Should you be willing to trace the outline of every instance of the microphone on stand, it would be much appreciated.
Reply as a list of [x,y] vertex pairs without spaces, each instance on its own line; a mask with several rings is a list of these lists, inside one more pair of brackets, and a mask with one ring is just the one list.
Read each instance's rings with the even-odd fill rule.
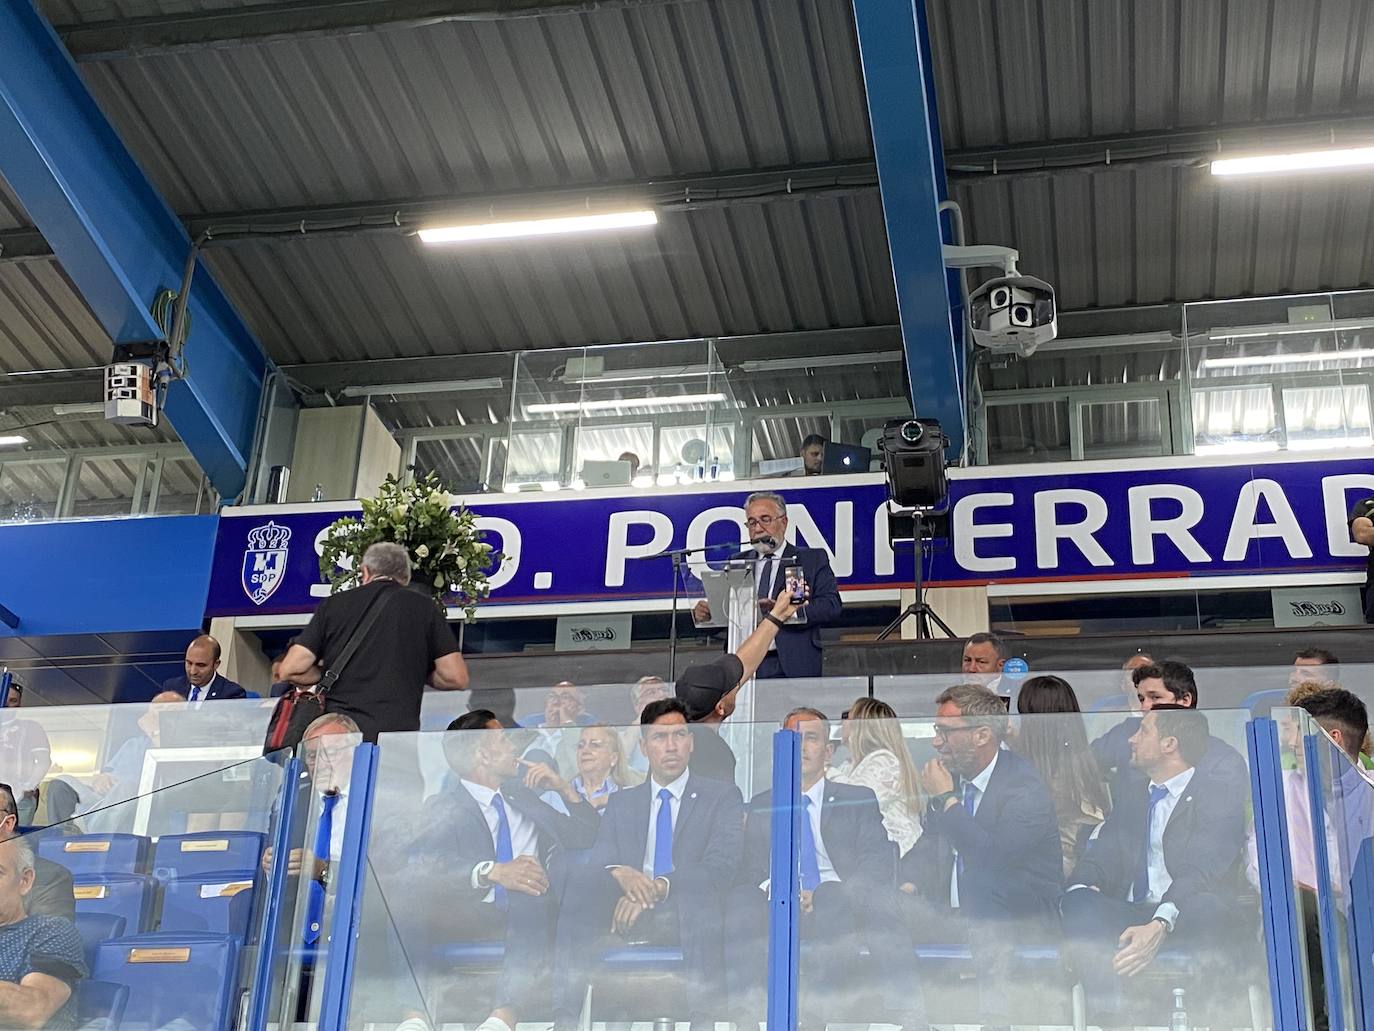
[[751,544],[754,548],[758,557],[762,558],[772,554],[777,546],[777,542],[774,537],[765,535],[751,540]]

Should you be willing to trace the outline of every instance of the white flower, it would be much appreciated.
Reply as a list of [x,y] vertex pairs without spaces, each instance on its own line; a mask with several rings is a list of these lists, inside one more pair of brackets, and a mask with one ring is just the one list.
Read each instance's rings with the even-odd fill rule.
[[466,569],[467,563],[467,559],[462,555],[455,556],[455,565],[460,570]]
[[421,543],[415,550],[415,557],[422,560],[428,557],[430,553],[427,545]]

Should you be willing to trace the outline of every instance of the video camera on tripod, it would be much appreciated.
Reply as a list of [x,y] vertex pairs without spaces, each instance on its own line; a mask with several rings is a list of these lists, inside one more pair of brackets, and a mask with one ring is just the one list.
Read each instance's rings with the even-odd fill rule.
[[949,496],[946,468],[946,449],[949,442],[936,419],[892,419],[886,423],[880,442],[889,488],[889,542],[912,542],[916,552],[914,581],[915,601],[878,635],[878,640],[884,640],[896,631],[909,616],[916,616],[916,637],[930,639],[932,622],[950,638],[956,636],[945,622],[925,604],[922,580],[922,551],[925,541],[949,538],[948,510]]

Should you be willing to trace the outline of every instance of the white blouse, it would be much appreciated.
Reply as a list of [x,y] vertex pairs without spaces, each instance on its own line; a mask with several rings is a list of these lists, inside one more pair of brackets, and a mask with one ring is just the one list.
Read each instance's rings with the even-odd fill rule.
[[922,831],[917,812],[910,809],[901,789],[901,768],[897,758],[889,749],[879,749],[868,754],[856,764],[848,764],[842,769],[832,769],[828,774],[830,779],[840,783],[867,787],[874,791],[878,801],[885,829],[890,840],[897,844],[901,855],[905,855],[919,838]]

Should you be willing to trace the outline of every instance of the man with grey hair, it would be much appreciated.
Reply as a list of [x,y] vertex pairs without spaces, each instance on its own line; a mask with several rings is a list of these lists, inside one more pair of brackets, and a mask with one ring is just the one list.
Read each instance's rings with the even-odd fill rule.
[[381,731],[419,731],[421,697],[426,683],[438,690],[466,690],[469,675],[443,611],[427,591],[409,590],[410,564],[405,548],[388,541],[371,545],[363,554],[361,586],[327,597],[281,662],[281,677],[299,686],[317,685],[361,630],[367,629],[349,662],[325,697],[325,712],[345,714],[356,722],[366,741],[374,742]]
[[[754,675],[759,678],[791,678],[820,677],[822,673],[821,628],[836,622],[841,615],[842,603],[827,552],[823,549],[798,547],[787,539],[789,524],[785,499],[774,491],[761,491],[748,495],[743,514],[751,548],[735,557],[755,560],[755,584],[761,617],[766,619],[780,593],[787,588],[787,569],[800,567],[810,595],[800,611],[804,621],[782,627]],[[699,623],[711,620],[709,604],[703,599],[694,608],[694,618]]]
[[0,840],[0,1027],[23,1027],[57,1029],[76,1028],[77,1016],[73,996],[75,985],[87,975],[81,939],[73,923],[65,918],[27,913],[24,901],[34,885],[34,853],[22,836]]

